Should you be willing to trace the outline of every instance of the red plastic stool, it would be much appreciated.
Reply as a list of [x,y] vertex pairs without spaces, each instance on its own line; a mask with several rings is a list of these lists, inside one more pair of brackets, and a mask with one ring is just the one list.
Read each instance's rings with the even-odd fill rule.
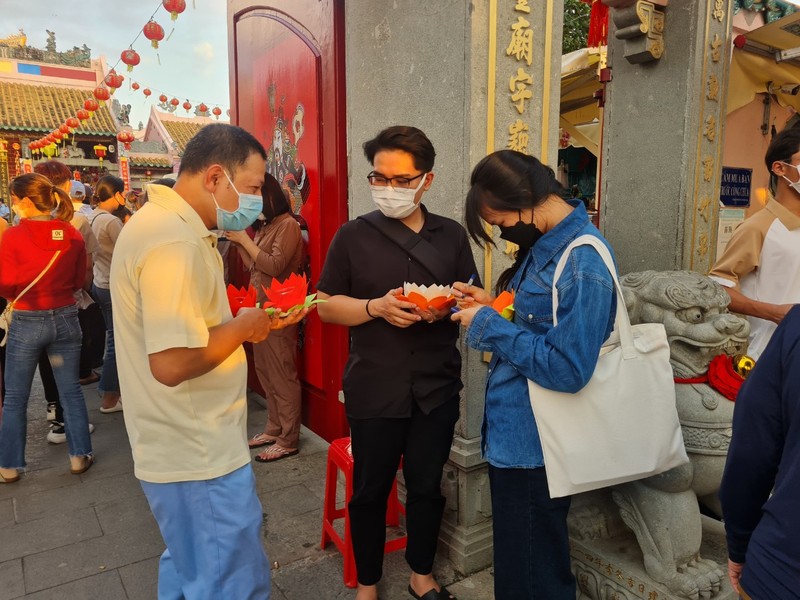
[[[323,550],[331,540],[343,555],[344,570],[343,579],[346,586],[352,588],[357,587],[357,576],[350,532],[350,521],[347,507],[353,492],[353,459],[349,437],[334,440],[329,447],[326,476],[325,498],[324,502],[321,546]],[[387,526],[397,526],[399,522],[399,513],[405,514],[405,509],[398,499],[397,482],[395,478],[388,500],[386,522]],[[337,470],[341,470],[345,477],[345,507],[337,509]],[[404,534],[385,543],[384,552],[388,553],[406,548],[407,536]],[[334,521],[344,517],[344,540],[333,527]]]

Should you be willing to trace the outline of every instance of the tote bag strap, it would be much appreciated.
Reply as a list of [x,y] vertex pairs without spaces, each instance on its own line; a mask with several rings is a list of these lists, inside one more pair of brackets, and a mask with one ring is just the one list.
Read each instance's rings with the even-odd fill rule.
[[633,343],[633,334],[628,312],[625,303],[621,287],[613,260],[608,249],[596,236],[585,234],[572,241],[567,247],[560,258],[555,269],[552,292],[553,320],[554,326],[557,325],[558,295],[557,283],[565,267],[571,253],[574,248],[585,245],[591,246],[599,253],[613,280],[617,296],[617,307],[614,326],[614,330],[619,334],[620,342],[625,358],[634,358],[638,356]]
[[22,296],[23,296],[43,277],[52,266],[58,257],[61,253],[61,250],[57,250],[49,262],[36,278],[25,288],[20,292],[14,300],[10,303],[9,307],[12,308]]

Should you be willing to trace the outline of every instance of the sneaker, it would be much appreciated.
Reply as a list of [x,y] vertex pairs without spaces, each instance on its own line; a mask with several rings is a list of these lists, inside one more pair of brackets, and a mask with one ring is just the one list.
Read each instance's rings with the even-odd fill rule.
[[[49,443],[56,444],[66,443],[66,436],[64,424],[56,421],[53,421],[50,426],[50,431],[47,435],[46,438]],[[89,423],[89,429],[90,435],[94,430],[93,424]]]
[[56,404],[55,402],[51,402],[47,404],[47,417],[46,417],[48,421],[55,421],[56,417]]

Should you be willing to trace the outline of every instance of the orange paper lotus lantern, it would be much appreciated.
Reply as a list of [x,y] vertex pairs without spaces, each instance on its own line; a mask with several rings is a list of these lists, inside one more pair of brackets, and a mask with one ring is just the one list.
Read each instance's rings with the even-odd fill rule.
[[135,66],[139,65],[141,58],[140,56],[132,47],[128,49],[121,52],[120,58],[123,63],[127,65],[127,71],[131,72]]
[[165,33],[163,27],[153,20],[151,19],[143,28],[143,33],[146,38],[151,41],[152,48],[158,49],[159,45],[159,41],[163,40]]
[[177,19],[179,14],[183,12],[186,8],[186,4],[185,0],[163,0],[162,2],[163,6],[167,11],[171,13],[171,20],[174,21]]
[[84,109],[89,112],[92,113],[98,110],[99,106],[98,102],[95,98],[91,98],[84,101]]
[[254,308],[256,305],[256,290],[252,285],[247,288],[237,288],[233,285],[229,284],[226,290],[230,308],[233,315],[235,317],[241,308]]
[[93,94],[98,102],[99,106],[104,106],[105,101],[109,100],[110,96],[110,92],[105,86],[99,86],[94,89]]
[[456,305],[456,300],[452,293],[452,288],[449,286],[435,285],[428,286],[405,282],[404,281],[403,294],[397,296],[399,299],[416,304],[422,310],[434,310],[439,311],[448,310]]

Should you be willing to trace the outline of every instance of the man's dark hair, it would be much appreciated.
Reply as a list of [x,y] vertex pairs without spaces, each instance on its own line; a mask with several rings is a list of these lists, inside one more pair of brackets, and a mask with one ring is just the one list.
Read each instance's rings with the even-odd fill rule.
[[375,138],[363,143],[363,149],[366,157],[370,163],[374,165],[374,158],[377,153],[384,150],[402,150],[412,155],[414,159],[414,166],[421,171],[430,172],[433,168],[436,154],[433,145],[426,135],[418,128],[398,125],[383,129]]
[[185,172],[190,174],[199,173],[211,165],[216,164],[222,165],[232,177],[235,171],[245,163],[254,152],[266,160],[266,152],[261,143],[252,135],[240,127],[226,124],[212,124],[204,127],[188,142],[182,156],[179,171],[179,175]]
[[800,128],[786,129],[777,134],[770,144],[766,152],[765,159],[766,167],[770,173],[774,162],[779,161],[790,163],[792,156],[800,150]]

